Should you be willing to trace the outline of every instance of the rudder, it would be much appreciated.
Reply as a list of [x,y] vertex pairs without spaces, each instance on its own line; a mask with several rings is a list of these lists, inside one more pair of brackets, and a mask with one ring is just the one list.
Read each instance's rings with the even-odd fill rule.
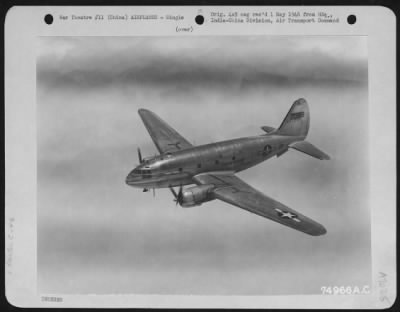
[[301,136],[305,138],[308,133],[310,122],[310,116],[309,111],[308,104],[306,100],[301,98],[294,102],[286,116],[277,131],[277,134],[283,135],[294,136]]

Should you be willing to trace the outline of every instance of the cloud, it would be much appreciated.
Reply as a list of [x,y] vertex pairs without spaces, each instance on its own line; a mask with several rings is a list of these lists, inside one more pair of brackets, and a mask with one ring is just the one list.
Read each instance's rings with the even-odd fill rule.
[[[225,37],[217,39],[210,37],[204,37],[188,40],[178,37],[142,38],[128,37],[120,38],[102,37],[85,39],[41,38],[41,45],[50,48],[46,50],[42,48],[38,60],[37,77],[41,84],[49,89],[66,88],[78,88],[84,90],[107,87],[114,84],[167,87],[176,86],[195,88],[209,87],[214,88],[223,87],[232,88],[239,84],[257,83],[266,85],[305,84],[335,81],[349,83],[365,82],[367,77],[367,61],[363,54],[365,41],[363,37],[346,38],[342,37],[332,37],[327,45],[327,39],[316,40],[312,37],[305,37],[301,40],[279,37]],[[348,42],[358,42],[352,46],[356,51],[352,54],[348,53]],[[53,43],[49,47],[48,40],[60,41],[61,48]],[[330,53],[325,51],[328,45]]]

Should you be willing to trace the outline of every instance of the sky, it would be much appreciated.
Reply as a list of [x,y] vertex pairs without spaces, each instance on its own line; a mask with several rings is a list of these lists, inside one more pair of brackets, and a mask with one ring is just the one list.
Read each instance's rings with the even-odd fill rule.
[[[40,37],[37,46],[38,242],[38,287],[41,292],[67,294],[187,294],[210,295],[264,295],[319,294],[322,286],[362,286],[370,284],[371,267],[368,156],[368,60],[366,37],[270,36],[236,37]],[[169,189],[156,190],[156,197],[125,185],[125,177],[138,163],[136,149],[140,147],[144,157],[156,155],[157,151],[137,112],[139,108],[151,109],[190,142],[197,145],[228,139],[263,134],[260,126],[278,127],[293,102],[302,97],[309,102],[311,125],[307,140],[331,156],[330,161],[321,161],[293,150],[242,172],[237,175],[258,190],[324,225],[328,232],[325,236],[312,237],[217,200],[192,208],[176,207]]]

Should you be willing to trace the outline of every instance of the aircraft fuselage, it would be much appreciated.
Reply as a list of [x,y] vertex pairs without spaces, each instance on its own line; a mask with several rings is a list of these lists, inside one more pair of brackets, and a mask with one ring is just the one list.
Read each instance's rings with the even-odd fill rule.
[[192,184],[194,183],[192,177],[203,172],[224,171],[238,172],[244,170],[260,163],[276,155],[279,156],[287,151],[288,145],[303,138],[301,137],[268,134],[264,135],[241,138],[203,145],[195,146],[191,148],[170,153],[165,153],[152,158],[147,158],[142,163],[129,173],[126,179],[126,183],[131,186],[141,188],[162,188]]

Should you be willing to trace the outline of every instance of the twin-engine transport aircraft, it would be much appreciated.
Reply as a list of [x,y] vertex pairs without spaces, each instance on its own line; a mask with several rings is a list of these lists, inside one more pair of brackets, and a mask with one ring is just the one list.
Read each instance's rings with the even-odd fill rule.
[[[261,127],[266,133],[262,135],[240,138],[198,146],[194,146],[151,111],[144,109],[138,111],[151,137],[160,153],[158,156],[143,159],[139,148],[138,153],[140,165],[130,172],[126,179],[127,184],[134,187],[142,188],[145,192],[152,188],[169,188],[174,196],[176,203],[184,207],[191,207],[200,205],[205,202],[218,199],[313,236],[326,234],[326,229],[320,224],[265,195],[253,188],[237,177],[234,173],[247,169],[276,155],[278,157],[287,152],[289,148],[295,149],[318,159],[330,159],[327,155],[305,140],[308,133],[310,121],[308,103],[303,99],[298,99],[292,106],[278,129],[266,126]],[[196,186],[183,189],[183,185],[196,184]],[[180,187],[178,193],[174,190],[176,186]]]

